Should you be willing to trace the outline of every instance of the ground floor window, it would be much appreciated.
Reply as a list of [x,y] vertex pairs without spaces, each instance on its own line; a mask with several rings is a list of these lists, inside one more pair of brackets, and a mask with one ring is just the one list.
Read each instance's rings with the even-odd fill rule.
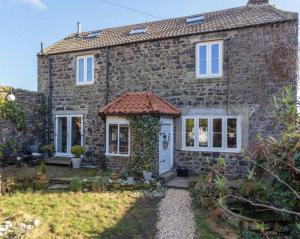
[[118,118],[109,118],[107,119],[106,128],[106,154],[108,155],[123,156],[129,156],[130,148],[130,135],[129,124],[126,119]]
[[227,152],[239,152],[241,149],[241,120],[240,116],[184,116],[182,121],[183,125],[182,124],[183,133],[182,131],[183,139],[183,150],[202,151]]

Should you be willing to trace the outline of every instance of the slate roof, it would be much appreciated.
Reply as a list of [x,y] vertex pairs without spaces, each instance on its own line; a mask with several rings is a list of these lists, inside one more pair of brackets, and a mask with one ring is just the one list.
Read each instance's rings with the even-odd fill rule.
[[[287,12],[278,9],[270,5],[262,4],[264,5],[251,5],[223,10],[214,12],[203,13],[205,19],[203,23],[188,25],[185,23],[187,17],[182,17],[157,21],[104,29],[95,37],[86,37],[93,32],[83,32],[78,35],[74,33],[52,45],[45,49],[44,50],[44,54],[53,54],[85,50],[132,43],[152,40],[168,38],[219,31],[239,28],[278,22],[290,20],[299,18],[298,17],[297,13]],[[147,29],[146,33],[133,35],[128,34],[132,29],[145,28]]]
[[180,116],[180,111],[175,107],[158,96],[150,92],[127,92],[110,103],[100,108],[99,115],[105,116],[110,115],[132,115],[151,114],[157,115]]

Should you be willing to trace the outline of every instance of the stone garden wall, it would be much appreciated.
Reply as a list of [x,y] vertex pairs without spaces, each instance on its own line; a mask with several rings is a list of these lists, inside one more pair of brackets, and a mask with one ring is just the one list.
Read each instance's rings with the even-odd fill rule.
[[[0,118],[0,144],[12,139],[16,141],[18,150],[21,150],[24,145],[29,144],[38,144],[40,145],[45,143],[45,136],[46,120],[47,108],[46,110],[44,95],[41,93],[30,91],[18,89],[14,89],[13,92],[16,98],[15,103],[19,104],[24,110],[26,115],[26,127],[22,130],[18,130],[15,125],[11,120],[4,118]],[[4,87],[0,87],[0,91],[3,91]],[[8,93],[0,93],[2,95]]]

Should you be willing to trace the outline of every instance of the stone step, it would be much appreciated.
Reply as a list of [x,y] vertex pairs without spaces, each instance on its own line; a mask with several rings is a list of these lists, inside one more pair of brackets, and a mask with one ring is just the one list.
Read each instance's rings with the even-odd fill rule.
[[49,185],[48,190],[64,190],[69,189],[69,186],[64,184],[55,184],[50,186]]
[[194,182],[197,181],[197,177],[193,176],[189,176],[191,177],[176,177],[166,183],[165,186],[169,188],[182,189],[188,189],[190,185],[190,182]]
[[176,172],[175,172],[170,171],[162,174],[161,174],[159,178],[163,180],[164,182],[165,183],[166,183],[175,178],[176,178],[177,174],[176,176]]

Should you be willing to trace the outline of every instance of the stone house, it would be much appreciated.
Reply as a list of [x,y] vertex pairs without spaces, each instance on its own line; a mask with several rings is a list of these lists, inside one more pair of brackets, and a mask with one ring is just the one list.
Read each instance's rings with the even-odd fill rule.
[[297,13],[283,11],[269,4],[269,0],[249,0],[245,6],[214,12],[87,32],[77,31],[40,52],[38,56],[38,91],[46,94],[49,105],[48,139],[56,146],[56,156],[70,157],[70,147],[75,144],[84,145],[88,151],[87,158],[105,160],[107,167],[119,167],[124,160],[130,159],[130,130],[125,115],[144,114],[153,114],[161,117],[161,128],[157,158],[159,175],[177,166],[184,166],[194,172],[200,172],[206,169],[207,158],[217,159],[222,154],[226,159],[228,176],[239,176],[245,173],[250,165],[238,155],[243,150],[247,150],[250,143],[255,140],[258,134],[265,135],[279,133],[278,129],[274,126],[275,119],[272,112],[274,96],[280,96],[284,87],[288,85],[296,92],[297,78],[298,17]]

